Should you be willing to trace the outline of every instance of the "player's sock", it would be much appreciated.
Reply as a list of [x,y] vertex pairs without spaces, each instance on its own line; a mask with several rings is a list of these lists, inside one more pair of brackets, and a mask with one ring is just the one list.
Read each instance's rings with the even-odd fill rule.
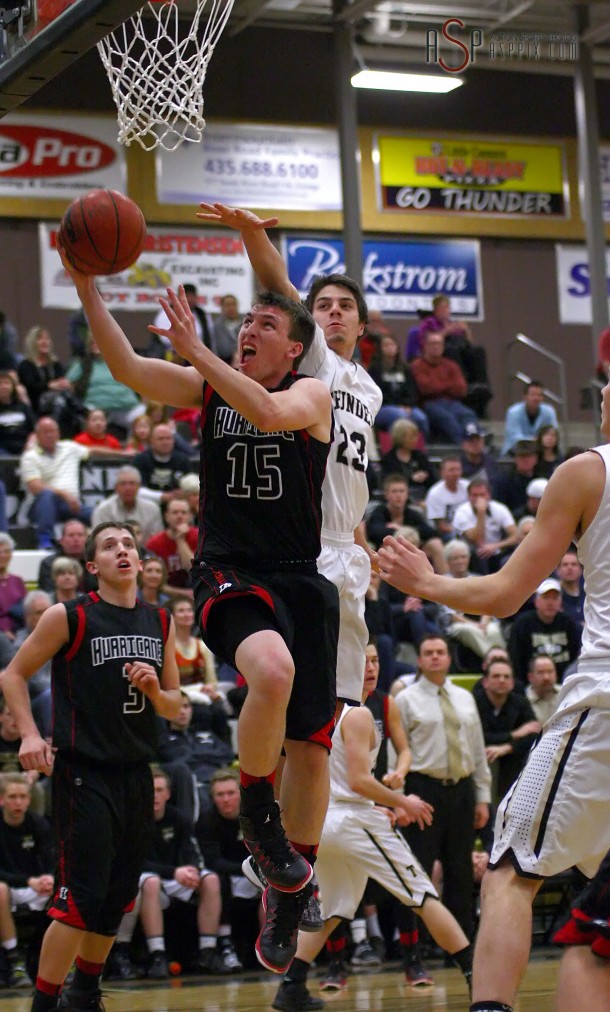
[[50,1012],[56,1008],[61,985],[55,984],[47,981],[39,976],[36,980],[36,988],[33,997],[31,1008],[31,1012]]
[[240,775],[241,814],[251,816],[260,810],[272,804],[275,800],[274,791],[274,785],[276,774],[275,770],[263,777],[257,777],[249,774],[242,769]]
[[373,914],[366,915],[366,921],[367,937],[372,938],[382,938],[382,931],[379,923],[377,911]]
[[305,857],[312,867],[316,863],[318,848],[318,844],[305,844],[297,843],[291,840],[289,842],[295,851]]
[[99,990],[101,974],[104,967],[104,963],[94,963],[83,959],[78,955],[75,962],[76,967],[71,987],[76,991],[91,992]]
[[351,923],[350,927],[351,931],[352,939],[355,945],[365,941],[367,938],[367,933],[366,920],[363,918],[355,918]]
[[2,942],[2,946],[9,954],[13,950],[17,948],[17,938],[13,937]]
[[450,954],[452,958],[465,975],[472,972],[473,948],[472,944],[470,944],[458,951]]
[[417,957],[418,953],[419,932],[416,927],[413,931],[399,931],[399,939],[403,955],[403,960],[408,961]]
[[310,967],[310,963],[296,957],[292,961],[292,962],[289,968],[284,975],[284,980],[288,983],[306,983],[307,977]]
[[165,952],[165,941],[163,936],[151,936],[146,938],[146,942],[149,953],[160,952]]
[[493,1001],[482,1001],[473,1003],[470,1006],[470,1012],[513,1012],[513,1007],[504,1003]]
[[199,950],[212,949],[216,948],[217,942],[217,935],[201,934],[199,936]]

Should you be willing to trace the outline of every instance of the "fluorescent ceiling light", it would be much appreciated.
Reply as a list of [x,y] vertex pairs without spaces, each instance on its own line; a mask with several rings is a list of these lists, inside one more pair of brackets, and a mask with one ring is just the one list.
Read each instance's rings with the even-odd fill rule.
[[444,93],[450,92],[464,83],[463,79],[454,77],[448,74],[438,75],[409,73],[362,69],[351,78],[351,84],[355,87],[381,90]]

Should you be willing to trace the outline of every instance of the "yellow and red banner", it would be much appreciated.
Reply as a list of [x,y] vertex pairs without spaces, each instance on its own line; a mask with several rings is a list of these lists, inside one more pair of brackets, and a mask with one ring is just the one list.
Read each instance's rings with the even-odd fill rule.
[[527,218],[569,218],[568,193],[563,145],[490,140],[486,138],[442,139],[377,134],[375,143],[380,210]]

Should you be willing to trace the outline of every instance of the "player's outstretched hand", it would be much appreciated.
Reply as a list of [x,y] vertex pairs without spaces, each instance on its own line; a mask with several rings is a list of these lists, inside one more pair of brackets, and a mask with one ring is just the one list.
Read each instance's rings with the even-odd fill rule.
[[160,297],[159,302],[169,321],[169,330],[149,325],[147,329],[151,332],[168,338],[177,354],[191,363],[198,352],[204,347],[198,337],[193,314],[187,300],[183,285],[179,285],[177,293],[170,287],[166,288],[167,298]]
[[382,545],[378,552],[380,577],[385,581],[408,595],[427,598],[426,592],[428,579],[434,572],[431,564],[424,552],[414,546],[401,535],[385,537]]
[[139,661],[125,664],[125,670],[131,685],[140,690],[141,692],[152,700],[156,698],[160,690],[160,685],[158,676],[153,666],[147,662]]
[[65,249],[59,244],[57,248],[63,266],[65,270],[72,279],[77,291],[85,290],[91,287],[95,287],[95,280],[93,276],[84,274],[76,269],[69,260]]
[[54,750],[51,745],[47,742],[39,735],[26,735],[22,740],[19,752],[19,758],[23,769],[27,771],[34,770],[50,776],[53,770],[54,756]]
[[253,212],[247,209],[229,207],[217,202],[213,203],[201,202],[199,206],[202,210],[196,213],[196,217],[201,220],[221,224],[239,231],[250,230],[248,229],[259,230],[274,227],[280,222],[277,217],[262,219]]
[[416,822],[421,830],[432,824],[434,807],[416,795],[411,794],[400,799],[400,805],[396,805],[397,813],[400,808],[397,820],[399,825],[407,825],[411,823]]

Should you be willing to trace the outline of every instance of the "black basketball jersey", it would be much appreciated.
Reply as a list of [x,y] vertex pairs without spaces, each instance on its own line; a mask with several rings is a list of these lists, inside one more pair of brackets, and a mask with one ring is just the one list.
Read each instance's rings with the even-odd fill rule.
[[65,604],[70,639],[52,660],[53,744],[64,754],[73,753],[96,762],[112,764],[125,764],[154,759],[157,741],[157,716],[151,701],[130,683],[125,672],[125,664],[138,660],[150,663],[160,677],[163,667],[164,647],[169,629],[169,614],[165,609],[152,607],[138,602],[133,609],[116,606],[102,600],[95,591]]
[[[293,431],[261,432],[227,403],[205,382],[201,417],[200,517],[198,557],[208,562],[229,561],[236,565],[255,567],[315,560],[320,553],[321,501],[322,484],[331,442],[321,443],[304,430]],[[302,377],[289,373],[278,389],[286,389]]]

